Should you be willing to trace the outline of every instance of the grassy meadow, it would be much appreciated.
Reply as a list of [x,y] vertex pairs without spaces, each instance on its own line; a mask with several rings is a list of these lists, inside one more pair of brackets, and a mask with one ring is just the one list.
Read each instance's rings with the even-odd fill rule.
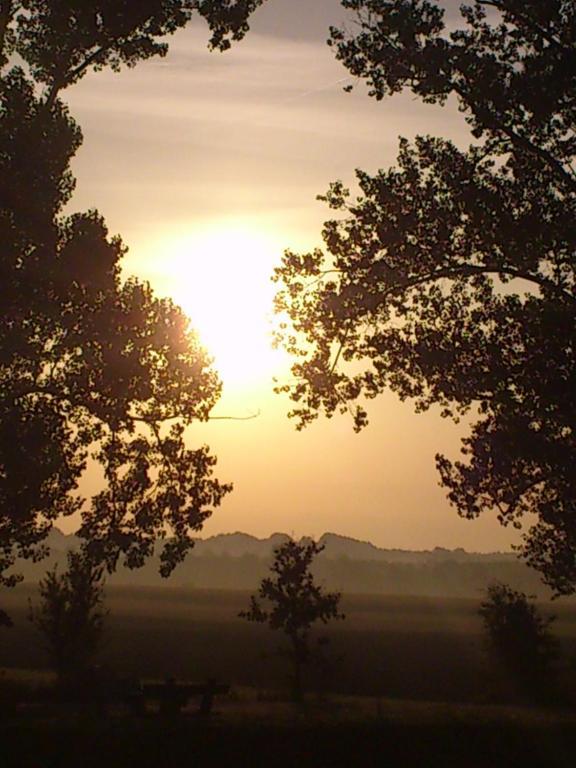
[[[484,654],[482,627],[477,612],[479,600],[345,595],[342,605],[347,619],[326,628],[328,660],[310,675],[307,700],[299,708],[287,701],[287,661],[277,651],[282,639],[264,627],[243,621],[236,616],[247,605],[249,593],[237,591],[110,587],[107,591],[108,620],[99,664],[117,676],[135,676],[150,680],[170,677],[197,682],[213,677],[231,684],[231,695],[217,699],[214,716],[205,722],[194,716],[195,701],[184,715],[168,720],[152,715],[136,719],[125,712],[103,719],[41,709],[0,714],[0,768],[89,767],[180,768],[186,766],[379,766],[457,766],[464,768],[523,765],[544,768],[572,767],[576,741],[576,713],[571,706],[545,709],[516,702],[494,701],[491,671]],[[38,637],[27,619],[29,599],[35,600],[36,586],[25,584],[4,595],[4,606],[10,611],[16,626],[0,634],[0,692],[44,690],[52,679]],[[556,612],[555,633],[561,643],[564,662],[561,679],[565,691],[574,690],[575,677],[569,660],[576,657],[576,605],[559,603],[542,608]]]
[[[328,638],[328,644],[321,646],[321,660],[308,676],[311,694],[333,693],[415,700],[478,703],[492,700],[491,671],[485,652],[483,630],[477,611],[480,599],[344,595],[342,607],[347,619],[318,629],[317,636]],[[108,587],[105,600],[109,611],[99,664],[117,675],[153,679],[175,678],[200,682],[211,677],[238,686],[254,688],[263,695],[286,688],[287,663],[281,652],[283,637],[261,625],[256,625],[238,618],[238,612],[247,607],[250,593],[230,590],[188,590],[180,588]],[[23,584],[4,594],[4,604],[14,619],[15,627],[0,634],[0,667],[38,670],[47,669],[48,662],[37,634],[27,619],[28,601],[36,599],[36,585]],[[576,690],[573,662],[576,658],[576,604],[559,602],[542,606],[542,611],[558,616],[552,627],[562,649],[562,685],[566,691]]]

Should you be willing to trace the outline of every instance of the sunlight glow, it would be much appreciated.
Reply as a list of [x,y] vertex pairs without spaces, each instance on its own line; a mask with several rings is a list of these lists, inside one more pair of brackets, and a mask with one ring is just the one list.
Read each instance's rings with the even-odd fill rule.
[[269,383],[282,361],[282,353],[271,348],[272,303],[275,287],[270,280],[274,264],[279,258],[279,246],[270,237],[242,225],[223,223],[221,227],[202,230],[175,240],[165,245],[163,271],[170,273],[173,279],[171,294],[176,302],[181,305],[211,356],[223,382],[225,390],[244,388],[259,381]]

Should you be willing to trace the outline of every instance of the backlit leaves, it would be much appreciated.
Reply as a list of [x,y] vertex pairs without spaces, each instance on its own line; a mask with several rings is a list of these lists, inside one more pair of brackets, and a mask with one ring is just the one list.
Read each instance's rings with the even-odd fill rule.
[[397,166],[374,174],[357,171],[358,196],[353,200],[341,182],[333,183],[323,199],[340,215],[324,224],[324,249],[301,255],[288,252],[275,277],[281,285],[275,304],[285,320],[278,339],[295,358],[292,381],[279,386],[296,404],[292,412],[300,428],[323,413],[352,412],[357,430],[367,423],[366,402],[388,388],[413,401],[417,411],[438,403],[444,415],[457,417],[467,412],[479,419],[464,442],[461,462],[436,457],[441,479],[460,514],[473,518],[485,510],[495,509],[501,521],[519,526],[528,512],[536,516],[536,525],[525,535],[523,554],[558,592],[572,592],[576,583],[576,337],[576,178],[574,174],[576,113],[575,5],[559,0],[549,3],[496,0],[462,9],[463,25],[446,27],[440,4],[426,0],[345,0],[344,5],[357,13],[357,24],[347,32],[332,29],[331,43],[349,71],[368,82],[371,94],[378,99],[407,88],[427,102],[444,103],[448,95],[456,96],[478,142],[465,151],[442,139],[421,136],[411,143],[401,139]]

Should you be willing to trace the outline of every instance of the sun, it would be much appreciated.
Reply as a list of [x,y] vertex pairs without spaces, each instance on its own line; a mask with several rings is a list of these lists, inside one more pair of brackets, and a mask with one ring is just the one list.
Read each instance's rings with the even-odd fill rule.
[[252,386],[259,382],[270,382],[282,361],[282,354],[271,346],[272,303],[275,288],[270,279],[274,265],[278,260],[281,250],[272,237],[241,225],[223,224],[206,230],[198,231],[174,240],[164,250],[165,258],[162,270],[171,274],[171,295],[187,314],[202,343],[214,359],[214,365],[222,380],[225,389]]

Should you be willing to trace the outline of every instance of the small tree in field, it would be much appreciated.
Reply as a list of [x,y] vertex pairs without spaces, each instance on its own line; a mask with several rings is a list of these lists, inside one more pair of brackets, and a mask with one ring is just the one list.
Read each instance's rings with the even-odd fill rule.
[[30,619],[42,635],[53,667],[61,682],[73,682],[86,671],[100,644],[106,612],[103,608],[104,570],[103,566],[96,566],[84,552],[68,552],[68,566],[65,572],[58,574],[57,567],[47,573],[39,585],[40,605],[30,607]]
[[293,666],[292,685],[292,694],[295,701],[301,701],[303,694],[303,669],[312,659],[311,631],[314,624],[319,621],[325,624],[332,619],[345,619],[344,615],[338,611],[341,594],[326,592],[316,583],[310,569],[313,560],[325,547],[314,542],[300,543],[290,540],[274,550],[274,560],[271,566],[272,575],[262,580],[257,596],[252,596],[249,609],[240,613],[241,617],[254,622],[267,623],[272,630],[281,630],[290,641],[289,655]]
[[490,652],[519,692],[532,698],[541,699],[548,698],[553,687],[553,673],[552,664],[557,654],[556,643],[548,628],[555,617],[542,617],[534,604],[530,603],[526,594],[514,590],[504,583],[495,583],[487,588],[487,596],[479,610],[487,633]]

